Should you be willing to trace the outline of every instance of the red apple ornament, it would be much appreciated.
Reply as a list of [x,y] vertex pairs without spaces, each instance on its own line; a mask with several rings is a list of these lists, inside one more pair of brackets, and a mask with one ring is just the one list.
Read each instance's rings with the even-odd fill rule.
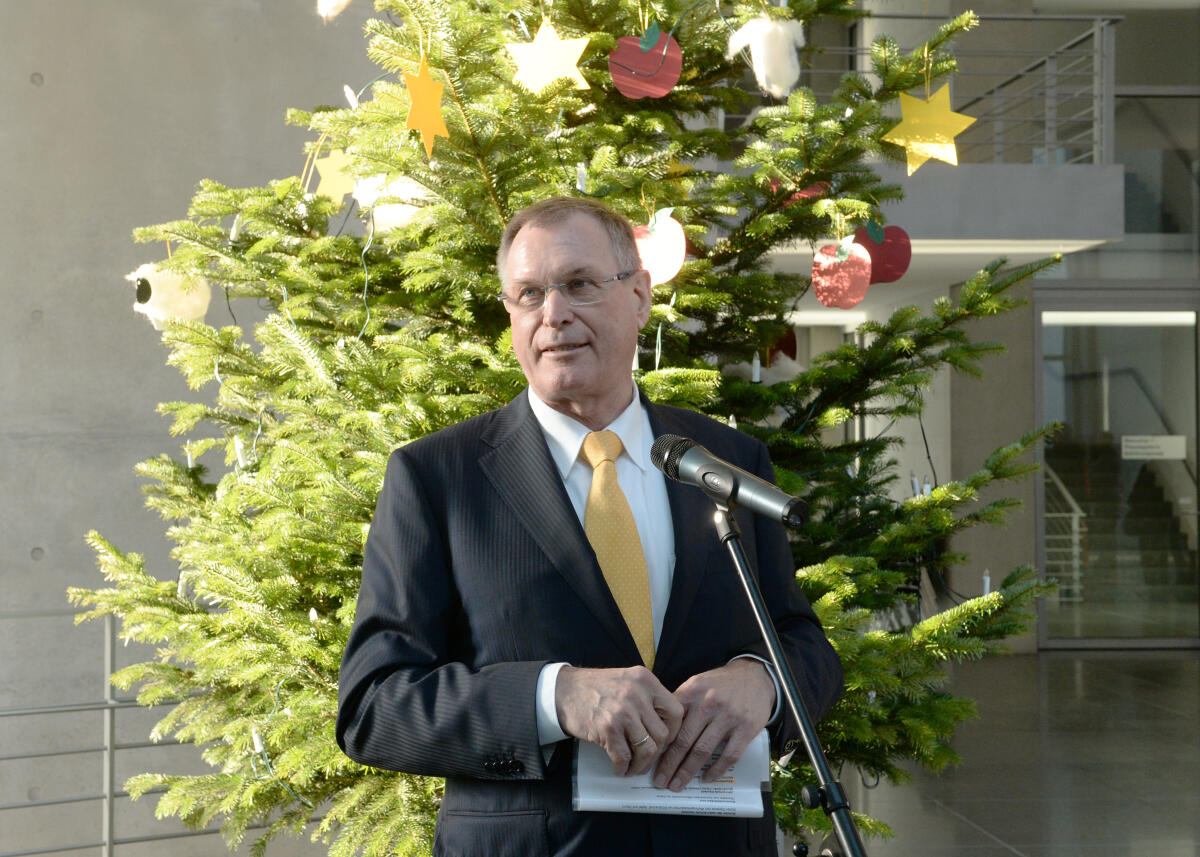
[[[828,182],[823,181],[819,181],[793,193],[789,198],[788,202],[784,204],[785,208],[798,201],[804,199],[818,198],[829,193],[831,186]],[[769,180],[772,192],[778,192],[782,183],[777,179],[773,178]]]
[[864,247],[870,256],[872,264],[870,283],[891,283],[901,278],[907,270],[911,262],[912,252],[911,242],[905,230],[898,226],[887,226],[883,228],[883,243],[873,240],[865,226],[856,230],[854,240],[856,244]]
[[793,195],[793,199],[802,199],[817,198],[828,194],[831,189],[830,182],[819,181],[804,188]]
[[673,208],[663,208],[655,212],[648,225],[634,227],[634,233],[636,242],[644,269],[650,273],[651,285],[654,286],[671,281],[681,268],[686,254],[686,240],[681,224],[671,216]]
[[[643,39],[635,36],[621,37],[608,60],[609,70],[616,88],[625,96],[632,99],[659,98],[668,94],[678,81],[681,73],[682,63],[681,49],[677,41],[667,33],[660,33],[652,46],[647,51],[642,48]],[[655,26],[648,34],[652,36],[658,30]]]
[[767,365],[771,364],[773,356],[777,354],[783,354],[793,360],[797,359],[798,345],[795,329],[791,327],[788,332],[767,349]]
[[871,279],[872,260],[866,249],[857,243],[850,243],[849,254],[844,261],[837,261],[839,244],[830,244],[820,248],[814,256],[812,274],[812,283],[818,299],[824,306],[848,309],[858,304],[866,295]]

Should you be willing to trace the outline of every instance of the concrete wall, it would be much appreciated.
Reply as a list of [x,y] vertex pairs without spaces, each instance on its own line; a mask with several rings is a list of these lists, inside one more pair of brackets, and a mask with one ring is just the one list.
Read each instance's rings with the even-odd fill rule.
[[[308,133],[283,124],[286,108],[344,103],[342,84],[360,87],[379,73],[365,56],[361,25],[373,11],[369,0],[359,0],[327,26],[315,15],[313,0],[0,0],[0,102],[6,109],[0,140],[0,191],[10,224],[0,237],[0,486],[0,710],[96,701],[104,698],[103,629],[97,622],[73,629],[65,588],[103,583],[82,534],[95,527],[124,549],[143,553],[156,576],[174,576],[162,522],[144,508],[132,465],[163,451],[180,454],[155,406],[160,402],[212,395],[188,392],[150,324],[132,311],[133,288],[122,278],[141,263],[163,258],[165,247],[133,244],[133,227],[184,217],[195,182],[204,176],[242,187],[301,172]],[[101,793],[101,753],[91,752],[67,757],[0,761],[0,806]],[[101,803],[93,800],[59,806],[0,810],[0,853],[99,840]],[[103,744],[101,713],[0,717],[0,756]],[[187,747],[118,752],[117,783],[140,770],[198,770],[195,750]],[[153,797],[134,803],[118,800],[117,837],[181,830],[178,824],[153,820]],[[118,741],[144,741],[154,718],[135,710],[117,714]],[[218,836],[171,841],[172,855],[227,853]],[[323,853],[324,849],[285,840],[270,853]],[[118,848],[119,855],[165,853],[154,843]],[[228,324],[224,302],[215,295],[207,319]],[[145,653],[117,647],[118,665],[142,659]],[[254,308],[234,307],[243,323]]]
[[[967,331],[975,341],[997,341],[1007,344],[1007,352],[984,359],[982,380],[954,372],[949,379],[953,412],[951,428],[951,478],[962,479],[979,470],[991,453],[1037,427],[1033,389],[1036,356],[1033,349],[1035,316],[1030,302],[1012,312],[973,323]],[[954,569],[949,585],[964,596],[973,597],[982,593],[982,576],[988,570],[993,588],[1019,564],[1036,564],[1036,483],[1039,473],[1015,483],[993,484],[980,493],[981,504],[1005,497],[1016,497],[1023,505],[1010,511],[1008,523],[1002,528],[978,526],[954,538],[951,549],[971,555],[965,564]],[[1007,643],[1013,651],[1036,652],[1036,633],[1032,631]],[[1029,300],[1033,288],[1028,281],[1017,286],[1014,295]]]
[[[1021,241],[1042,239],[1062,242],[1119,240],[1123,236],[1124,172],[1121,165],[964,164],[954,167],[931,162],[930,167],[907,177],[904,168],[891,164],[875,167],[884,181],[902,186],[905,199],[884,209],[890,220],[903,225],[912,239],[932,238],[968,240],[975,239]],[[976,270],[991,259],[982,255]]]

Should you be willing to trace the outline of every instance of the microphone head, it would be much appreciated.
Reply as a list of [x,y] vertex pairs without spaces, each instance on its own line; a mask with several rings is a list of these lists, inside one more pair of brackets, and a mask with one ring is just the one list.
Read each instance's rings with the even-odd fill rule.
[[678,479],[679,461],[687,451],[698,445],[695,441],[677,435],[665,434],[657,437],[652,445],[651,454],[651,459],[654,466],[672,479]]
[[810,511],[807,502],[797,497],[790,501],[783,511],[783,523],[787,526],[794,529],[800,529],[806,524],[810,516]]

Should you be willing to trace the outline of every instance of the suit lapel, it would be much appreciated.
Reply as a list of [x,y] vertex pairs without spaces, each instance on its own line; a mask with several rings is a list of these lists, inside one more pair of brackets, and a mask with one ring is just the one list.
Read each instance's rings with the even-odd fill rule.
[[[710,555],[715,545],[714,505],[698,488],[665,478],[670,506],[675,547],[675,560],[670,597],[656,653],[656,669],[667,666],[671,655],[681,643],[683,633],[699,587],[708,569]],[[677,433],[686,435],[688,428],[678,422],[670,411],[653,406],[642,397],[648,411],[654,436]]]
[[492,486],[527,530],[558,571],[576,591],[607,632],[624,656],[634,663],[640,662],[636,644],[606,583],[551,457],[541,429],[529,406],[526,391],[498,412],[492,428],[481,440],[493,449],[480,457],[480,466]]

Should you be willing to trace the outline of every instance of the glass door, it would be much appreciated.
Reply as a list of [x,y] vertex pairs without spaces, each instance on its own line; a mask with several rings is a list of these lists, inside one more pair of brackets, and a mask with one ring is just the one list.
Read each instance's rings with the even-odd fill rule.
[[1200,635],[1200,584],[1197,573],[1200,538],[1197,526],[1197,341],[1195,312],[1105,311],[1042,311],[1041,316],[1043,420],[1061,422],[1062,430],[1046,445],[1042,478],[1042,559],[1047,575],[1058,579],[1060,589],[1043,604],[1040,635],[1043,646],[1194,644]]

